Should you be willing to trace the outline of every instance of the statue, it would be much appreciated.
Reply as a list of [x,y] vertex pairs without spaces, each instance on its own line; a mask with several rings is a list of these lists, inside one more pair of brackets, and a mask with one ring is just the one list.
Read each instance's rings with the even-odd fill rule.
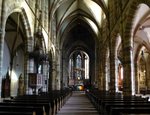
[[24,80],[22,74],[22,72],[19,77],[18,86],[18,95],[23,95],[24,93]]

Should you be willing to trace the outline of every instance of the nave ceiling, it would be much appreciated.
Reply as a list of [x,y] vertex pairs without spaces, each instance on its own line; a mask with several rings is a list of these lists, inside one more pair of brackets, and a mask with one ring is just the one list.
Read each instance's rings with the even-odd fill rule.
[[106,1],[100,0],[102,1],[96,0],[63,0],[59,2],[57,1],[51,1],[51,12],[54,12],[54,16],[53,16],[56,20],[56,31],[57,35],[56,35],[61,47],[61,49],[65,49],[66,53],[68,53],[68,57],[72,51],[75,50],[82,50],[88,53],[92,58],[95,54],[95,51],[96,45],[98,42],[98,38],[100,34],[101,23],[102,19],[106,19],[106,15],[108,15]]

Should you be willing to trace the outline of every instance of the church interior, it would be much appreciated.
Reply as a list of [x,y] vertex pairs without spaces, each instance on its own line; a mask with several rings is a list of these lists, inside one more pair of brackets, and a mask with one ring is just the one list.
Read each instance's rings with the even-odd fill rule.
[[[11,111],[11,115],[36,115],[56,115],[54,114],[62,115],[59,111],[70,97],[78,95],[81,100],[84,93],[91,103],[98,112],[91,115],[115,115],[129,115],[142,114],[149,115],[150,105],[150,69],[149,71],[150,63],[150,0],[12,0],[0,0],[0,100],[0,114],[10,114],[7,110],[1,110],[4,106],[8,106],[7,103],[17,103],[8,107],[16,106],[25,113],[13,112]],[[108,101],[117,100],[122,104],[109,106],[110,110],[106,111],[107,105],[104,101],[107,97]],[[125,103],[127,101],[132,103],[127,109]],[[26,112],[30,110],[29,105],[33,107],[34,112]],[[44,102],[45,112],[40,107]],[[26,101],[26,109],[21,108]],[[28,101],[35,103],[33,104],[29,103],[27,104]],[[48,102],[52,104],[50,108]],[[64,115],[71,115],[71,113],[66,114]],[[101,105],[103,102],[105,106]],[[119,108],[120,105],[123,109]]]

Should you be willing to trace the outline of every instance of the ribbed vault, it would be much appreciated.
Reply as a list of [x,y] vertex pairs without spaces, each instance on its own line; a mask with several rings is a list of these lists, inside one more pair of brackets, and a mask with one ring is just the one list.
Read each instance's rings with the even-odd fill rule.
[[70,54],[76,50],[82,51],[86,52],[89,56],[90,60],[90,68],[89,73],[90,71],[90,76],[95,76],[95,72],[96,66],[95,68],[96,56],[96,50],[98,46],[97,44],[98,42],[98,37],[100,36],[101,20],[105,18],[107,18],[108,13],[107,12],[107,8],[106,1],[100,0],[102,1],[94,0],[64,0],[59,2],[53,1],[54,2],[51,1],[52,8],[51,9],[51,13],[54,14],[53,18],[55,18],[56,22],[56,34],[57,42],[59,47],[62,51],[62,65],[63,63],[62,69],[63,73],[62,77],[68,76],[67,73],[68,73],[66,67],[65,69],[66,65],[68,68],[69,58]]

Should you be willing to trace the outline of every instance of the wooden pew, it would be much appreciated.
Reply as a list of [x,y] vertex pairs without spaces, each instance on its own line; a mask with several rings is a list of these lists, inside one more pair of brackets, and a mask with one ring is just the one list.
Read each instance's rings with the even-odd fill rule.
[[131,98],[129,97],[120,98],[116,99],[108,100],[107,99],[102,101],[101,104],[101,110],[103,111],[107,110],[105,109],[110,107],[108,106],[113,106],[113,105],[117,106],[118,105],[127,107],[126,106],[126,105],[135,106],[136,104],[140,106],[140,104],[147,103],[145,104],[149,105],[147,99],[145,99],[138,97],[131,96]]
[[30,112],[16,112],[4,111],[0,111],[0,115],[34,115],[34,113]]
[[[11,108],[11,107],[14,108],[13,110],[15,110],[17,108],[18,108],[18,112],[25,111],[30,114],[34,114],[35,113],[37,115],[56,115],[56,114],[63,105],[68,97],[70,96],[71,92],[70,90],[62,90],[60,91],[56,90],[49,93],[42,95],[26,95],[14,97],[12,99],[8,100],[4,99],[3,102],[0,102],[0,109],[1,113],[3,109],[3,111],[3,112],[7,113],[7,111],[4,111],[5,110],[7,110]],[[32,109],[34,110],[34,113],[30,113],[31,108]],[[22,108],[23,106],[24,108],[24,109]],[[16,114],[18,114],[17,111]],[[22,115],[24,114],[19,114]],[[15,111],[11,111],[13,112]]]
[[150,107],[144,107],[140,106],[142,107],[113,107],[112,106],[111,111],[109,115],[115,115],[128,114],[139,114],[139,113],[144,115],[145,114],[150,114]]
[[[117,106],[118,103],[123,103],[119,106],[124,106],[126,107],[128,103],[133,106],[133,105],[136,105],[136,106],[134,107],[142,106],[139,104],[137,104],[137,106],[136,103],[142,103],[140,104],[146,103],[148,102],[148,98],[146,98],[144,99],[138,96],[139,97],[135,96],[121,96],[120,94],[114,95],[110,95],[107,93],[100,92],[96,91],[98,92],[87,92],[87,95],[89,98],[93,103],[101,114],[108,113],[105,111],[109,111],[105,108],[107,108],[106,105],[107,105],[109,109],[109,106],[112,106],[113,106],[114,102]],[[146,107],[150,105],[148,104],[146,105],[144,106]],[[109,105],[106,104],[110,103],[110,105],[108,106]]]
[[42,108],[43,112],[43,114],[48,114],[52,113],[51,106],[52,104],[48,102],[41,102],[29,100],[28,101],[24,100],[20,101],[22,100],[16,101],[18,100],[4,100],[4,101],[0,103],[0,106],[5,106],[3,105],[10,106],[29,106],[38,107]]
[[119,107],[117,108],[121,107],[125,107],[123,108],[130,107],[136,107],[134,108],[139,107],[150,107],[150,103],[144,103],[140,102],[142,103],[136,102],[132,102],[126,103],[128,102],[123,103],[119,102],[121,103],[117,103],[113,102],[115,103],[107,103],[106,102],[105,107],[103,111],[104,114],[110,114],[112,108],[115,107]]
[[132,114],[128,113],[120,113],[120,115],[150,115],[145,113],[143,113],[145,114],[141,113]]
[[1,112],[8,113],[6,112],[18,113],[16,114],[21,113],[30,114],[28,113],[32,114],[30,113],[37,115],[44,115],[43,110],[44,109],[40,107],[26,106],[18,106],[14,105],[16,106],[4,105],[0,105],[0,112],[3,113]]
[[48,115],[55,115],[59,110],[61,106],[62,108],[63,103],[65,102],[64,100],[68,98],[71,93],[71,91],[67,90],[62,90],[60,91],[56,90],[54,91],[50,92],[52,93],[48,93],[45,95],[29,95],[19,96],[15,97],[10,100],[3,100],[3,103],[0,103],[0,107],[1,105],[5,106],[3,105],[19,106],[30,106],[39,107],[43,107],[43,111]]

